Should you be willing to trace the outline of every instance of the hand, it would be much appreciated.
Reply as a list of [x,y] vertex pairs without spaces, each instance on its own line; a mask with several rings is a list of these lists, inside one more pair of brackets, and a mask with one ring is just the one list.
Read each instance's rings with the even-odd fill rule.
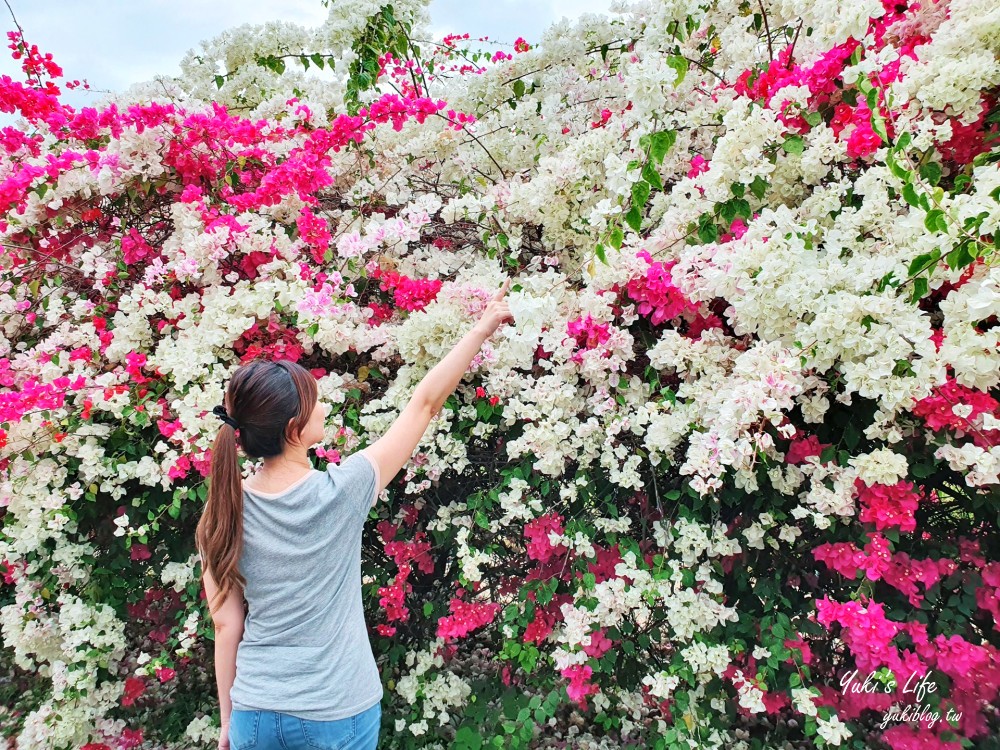
[[230,722],[228,720],[221,723],[219,740],[218,745],[218,750],[230,750],[229,729]]
[[504,297],[511,283],[512,278],[508,277],[502,286],[489,302],[476,326],[488,339],[502,323],[514,320],[507,303]]

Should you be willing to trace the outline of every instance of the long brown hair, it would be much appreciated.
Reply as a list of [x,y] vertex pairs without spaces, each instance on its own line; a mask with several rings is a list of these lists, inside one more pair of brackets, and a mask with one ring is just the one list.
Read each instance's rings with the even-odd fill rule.
[[[280,456],[291,436],[298,440],[311,415],[318,397],[316,382],[309,370],[290,360],[271,361],[256,359],[242,365],[232,374],[225,396],[226,412],[238,424],[238,429],[223,421],[213,446],[207,499],[196,529],[196,544],[202,560],[202,581],[206,570],[210,571],[220,590],[213,601],[225,602],[231,589],[244,590],[246,581],[238,566],[243,546],[243,504],[241,468],[237,454],[237,445],[251,458]],[[215,609],[210,601],[209,610],[214,613]]]

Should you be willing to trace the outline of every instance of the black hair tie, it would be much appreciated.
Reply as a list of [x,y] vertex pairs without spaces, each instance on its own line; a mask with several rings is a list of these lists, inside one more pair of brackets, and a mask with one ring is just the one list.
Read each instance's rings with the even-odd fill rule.
[[213,408],[213,413],[219,417],[224,422],[230,425],[235,430],[239,428],[238,423],[229,416],[224,405],[219,405]]

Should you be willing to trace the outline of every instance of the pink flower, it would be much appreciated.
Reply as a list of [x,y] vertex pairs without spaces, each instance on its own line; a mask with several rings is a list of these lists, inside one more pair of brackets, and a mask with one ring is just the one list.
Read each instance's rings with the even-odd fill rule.
[[[923,418],[928,427],[934,430],[952,429],[960,436],[968,434],[978,447],[987,448],[1000,443],[1000,430],[990,430],[976,429],[976,424],[981,422],[980,416],[987,414],[1000,418],[1000,403],[986,392],[960,385],[953,376],[949,376],[944,384],[935,388],[931,395],[917,402],[911,409],[912,413]],[[963,417],[955,414],[954,407],[959,405],[970,408],[969,414]]]
[[456,598],[451,600],[449,607],[452,614],[438,619],[437,636],[447,641],[464,637],[473,631],[492,622],[496,615],[501,610],[501,605],[496,603],[467,603]]
[[626,286],[628,295],[638,303],[637,309],[640,314],[648,316],[654,325],[676,318],[684,311],[698,313],[698,305],[688,300],[674,284],[671,277],[671,270],[676,263],[675,259],[665,262],[654,261],[648,251],[642,250],[636,254],[646,259],[648,263],[645,276],[630,279]]
[[527,556],[531,559],[544,563],[558,555],[562,546],[552,547],[548,537],[550,533],[562,534],[563,530],[562,524],[563,516],[554,513],[550,513],[539,517],[525,524],[524,535],[528,539],[527,548]]
[[121,247],[124,260],[127,265],[132,265],[139,262],[144,259],[153,257],[156,253],[150,245],[139,234],[135,228],[129,230],[128,234],[124,235],[121,240]]
[[821,443],[815,434],[801,438],[797,438],[792,440],[785,459],[787,463],[797,465],[803,463],[805,459],[814,456],[819,456],[825,448],[832,444]]
[[590,634],[590,644],[583,647],[583,651],[590,657],[599,659],[612,647],[613,642],[605,636],[605,628],[600,628]]
[[155,671],[156,675],[162,684],[174,678],[176,674],[174,669],[166,667],[158,667]]
[[850,157],[857,158],[873,154],[882,143],[881,139],[873,130],[871,124],[871,111],[865,102],[861,101],[854,110],[852,120],[854,127],[847,141],[847,152]]
[[123,706],[130,706],[146,691],[146,683],[143,678],[130,677],[125,679],[124,690],[124,694],[121,701]]
[[397,308],[408,311],[420,311],[436,298],[437,294],[441,287],[442,281],[435,279],[411,279],[397,272],[384,270],[379,268],[372,274],[372,278],[381,279],[380,288],[384,291],[392,290]]
[[124,750],[129,750],[132,748],[140,746],[143,742],[143,729],[139,729],[133,730],[126,728],[122,730],[120,747]]
[[887,729],[882,735],[882,740],[893,750],[961,750],[963,744],[959,741],[947,741],[942,739],[935,730],[925,726],[909,724],[898,724]]
[[690,168],[686,175],[690,178],[693,178],[709,169],[709,165],[705,158],[700,154],[696,154],[690,161]]
[[302,208],[296,223],[300,238],[309,249],[311,257],[317,264],[325,262],[325,254],[329,247],[332,238],[326,220],[315,215],[308,205]]
[[586,696],[596,694],[601,689],[596,684],[589,682],[592,675],[592,668],[588,665],[573,665],[561,671],[562,675],[570,680],[567,690],[568,697],[577,704],[585,711],[587,710]]
[[862,508],[858,518],[863,522],[874,523],[878,530],[898,526],[903,532],[913,532],[916,527],[915,512],[918,508],[921,495],[913,490],[914,483],[902,480],[893,485],[876,484],[869,486],[859,479],[855,479],[855,485]]
[[[598,323],[592,319],[589,312],[586,317],[580,317],[567,323],[567,334],[575,340],[578,350],[571,355],[572,362],[582,363],[582,351],[598,349],[611,338],[608,323]],[[604,351],[601,356],[608,356],[609,352]]]

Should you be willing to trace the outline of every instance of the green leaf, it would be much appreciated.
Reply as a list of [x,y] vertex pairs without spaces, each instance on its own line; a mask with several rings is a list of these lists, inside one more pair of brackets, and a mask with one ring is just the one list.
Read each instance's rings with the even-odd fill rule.
[[908,181],[909,171],[900,165],[895,158],[893,152],[889,151],[886,156],[886,163],[891,173],[900,180]]
[[220,75],[216,75],[214,79],[216,84],[217,88],[221,89],[225,82],[224,76]]
[[608,265],[606,257],[605,249],[603,244],[598,244],[595,251],[598,258],[603,264]]
[[861,438],[861,434],[856,426],[852,422],[848,422],[844,428],[844,441],[849,449],[854,450],[857,446]]
[[651,191],[650,184],[644,180],[640,180],[633,184],[631,194],[633,207],[643,208],[647,201]]
[[643,168],[641,175],[642,179],[658,190],[663,190],[662,182],[658,171],[653,165],[651,161],[647,161]]
[[520,98],[524,95],[525,91],[525,85],[522,79],[519,79],[513,82],[513,90],[516,97]]
[[881,140],[884,143],[888,141],[888,137],[883,117],[874,110],[871,118],[873,131]]
[[933,209],[927,213],[924,222],[925,226],[930,232],[940,231],[939,227],[941,223],[945,223],[944,230],[945,232],[947,228],[945,221],[944,211],[940,209]]
[[676,132],[668,130],[652,133],[650,141],[650,157],[658,164],[662,162],[666,154],[674,144],[676,140]]
[[453,747],[457,750],[481,750],[482,746],[482,738],[478,730],[472,727],[466,726],[462,726],[456,733]]
[[668,56],[666,59],[666,64],[677,72],[677,77],[674,83],[675,88],[680,86],[685,78],[688,71],[689,64],[687,59],[682,56]]
[[732,201],[728,201],[720,205],[720,212],[724,225],[727,226],[731,225],[736,216],[736,204]]
[[759,200],[763,200],[767,190],[770,185],[765,179],[758,175],[754,179],[749,186],[754,196]]
[[923,178],[933,186],[938,186],[942,172],[941,166],[935,162],[930,162],[920,167],[920,173]]
[[790,135],[782,142],[781,146],[787,153],[794,154],[801,154],[804,149],[804,141],[801,135]]
[[642,219],[642,215],[639,209],[634,204],[625,216],[625,221],[637,234],[640,230]]
[[940,251],[936,250],[934,253],[928,253],[917,256],[911,263],[908,270],[908,276],[913,276],[926,270],[931,270],[940,258]]
[[620,249],[624,238],[623,232],[621,228],[616,226],[612,231],[610,237],[610,244],[616,249]]
[[710,214],[706,213],[701,215],[699,218],[698,235],[704,244],[716,242],[718,238],[718,229],[714,222],[714,217]]
[[946,259],[947,263],[952,270],[963,268],[975,261],[975,257],[969,252],[969,241],[964,241],[953,250],[947,254]]

